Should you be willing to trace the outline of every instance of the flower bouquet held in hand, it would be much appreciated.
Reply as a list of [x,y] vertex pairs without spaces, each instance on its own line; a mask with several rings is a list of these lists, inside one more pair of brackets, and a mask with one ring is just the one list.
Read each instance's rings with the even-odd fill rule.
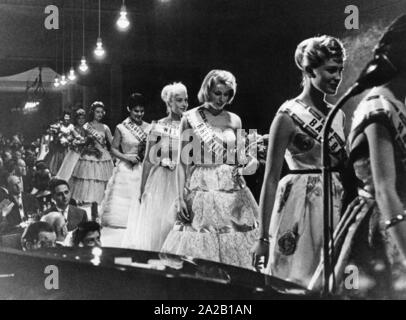
[[102,155],[102,152],[98,149],[96,145],[98,142],[96,138],[92,135],[88,134],[85,139],[85,141],[83,145],[81,154],[84,155],[94,156],[98,159],[100,159]]
[[78,137],[74,137],[72,141],[70,143],[70,148],[76,152],[81,153],[81,152],[84,147],[86,143],[86,138],[85,138],[81,136],[76,136]]

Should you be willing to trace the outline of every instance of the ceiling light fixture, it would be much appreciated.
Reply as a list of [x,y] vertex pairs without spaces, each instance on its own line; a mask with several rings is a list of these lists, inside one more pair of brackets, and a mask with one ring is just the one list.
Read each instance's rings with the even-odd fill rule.
[[73,16],[71,16],[71,63],[70,72],[69,70],[68,78],[70,81],[74,81],[76,79],[76,75],[73,66]]
[[100,59],[104,57],[105,55],[105,50],[104,50],[102,41],[101,36],[101,0],[98,1],[99,5],[98,16],[99,17],[98,22],[98,36],[96,44],[96,47],[94,51],[95,56]]
[[125,4],[125,0],[123,0],[122,5],[120,11],[120,16],[117,21],[116,24],[120,31],[125,31],[129,28],[130,24],[130,23],[127,17],[128,12],[127,12]]
[[82,73],[86,73],[88,71],[88,67],[85,55],[85,4],[84,0],[82,0],[82,56],[80,64],[79,69]]

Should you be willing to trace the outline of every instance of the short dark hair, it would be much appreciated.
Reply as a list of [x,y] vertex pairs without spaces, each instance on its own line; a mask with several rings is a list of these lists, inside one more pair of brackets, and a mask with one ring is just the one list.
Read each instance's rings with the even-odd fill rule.
[[0,171],[0,186],[5,187],[7,187],[7,182],[9,174],[7,171],[8,170],[3,169],[1,170]]
[[44,162],[46,161],[40,160],[36,162],[35,165],[37,170],[43,170],[48,168],[47,164]]
[[70,187],[67,181],[60,179],[53,178],[49,183],[49,189],[53,195],[55,191],[55,188],[61,185],[66,185],[70,190]]
[[127,103],[127,105],[130,110],[133,109],[138,106],[145,108],[145,99],[141,93],[132,93],[129,97]]
[[3,165],[5,169],[8,173],[12,173],[15,169],[17,165],[17,161],[13,158],[12,159],[5,161],[5,163]]
[[39,238],[39,234],[42,232],[54,232],[53,227],[49,224],[45,222],[41,221],[39,221],[31,224],[30,224],[24,232],[22,236],[22,242],[28,242],[33,243],[33,244],[37,242]]
[[89,232],[95,232],[95,231],[99,232],[100,235],[101,233],[101,228],[100,224],[94,221],[87,221],[79,224],[77,228],[73,233],[72,240],[73,245],[75,246],[79,246],[79,244],[83,242],[83,240]]

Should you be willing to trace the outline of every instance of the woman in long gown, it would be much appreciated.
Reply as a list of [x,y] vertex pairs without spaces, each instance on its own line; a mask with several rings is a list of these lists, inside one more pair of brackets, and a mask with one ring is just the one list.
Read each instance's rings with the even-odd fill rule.
[[400,298],[405,299],[406,251],[406,110],[405,102],[406,96],[406,15],[402,15],[392,23],[382,37],[373,54],[392,65],[395,75],[391,81],[381,86],[371,89],[355,110],[349,139],[350,145],[350,162],[354,170],[358,196],[349,206],[344,216],[352,216],[354,221],[348,232],[340,253],[336,267],[338,284],[345,277],[344,271],[348,264],[358,266],[359,274],[373,280],[367,282],[375,285],[359,286],[359,291],[367,298]]
[[111,156],[107,148],[107,142],[111,145],[112,137],[110,130],[107,125],[101,122],[105,114],[105,108],[102,102],[97,101],[92,104],[89,116],[90,120],[82,127],[85,129],[87,142],[81,154],[80,158],[73,171],[70,181],[72,196],[77,202],[88,204],[94,202],[101,204],[107,183],[112,175],[113,168],[113,164]]
[[143,163],[142,178],[140,189],[141,200],[140,204],[134,203],[133,209],[130,213],[138,212],[137,218],[129,221],[124,246],[135,249],[153,251],[159,251],[170,230],[173,226],[176,218],[173,207],[175,199],[177,195],[176,188],[176,165],[178,153],[179,135],[180,135],[179,126],[182,115],[187,109],[188,105],[187,89],[182,83],[174,83],[164,87],[161,94],[162,99],[166,105],[168,116],[151,125],[151,129],[149,133],[145,159]]
[[48,166],[52,175],[55,176],[59,170],[65,157],[68,152],[69,143],[73,140],[73,134],[74,126],[70,122],[71,118],[69,112],[64,112],[63,121],[57,123],[51,126],[51,131],[53,131],[53,139],[49,146],[49,151],[44,160]]
[[[321,36],[305,40],[298,45],[295,54],[296,64],[303,74],[303,90],[299,96],[284,103],[279,109],[270,127],[267,160],[264,179],[260,199],[260,237],[254,248],[254,266],[259,269],[264,261],[267,266],[265,272],[274,276],[307,286],[319,263],[323,242],[323,209],[321,163],[321,134],[325,117],[331,107],[325,100],[325,96],[335,94],[341,80],[345,51],[339,40],[329,36]],[[346,160],[344,126],[345,119],[343,111],[335,117],[330,135],[330,152],[333,166],[338,167]],[[333,172],[333,195],[334,225],[338,223],[341,207],[341,201],[343,190],[338,172]],[[280,179],[284,157],[289,167],[289,174]]]
[[57,174],[56,175],[57,178],[67,181],[71,178],[72,173],[76,165],[79,160],[83,145],[84,145],[86,133],[83,127],[86,121],[86,113],[84,109],[80,108],[75,111],[75,122],[74,129],[72,133],[73,139],[70,145],[68,153],[67,153]]
[[117,125],[112,144],[112,153],[118,160],[112,176],[107,186],[104,198],[101,207],[101,221],[103,226],[122,228],[126,227],[129,213],[131,208],[131,204],[133,200],[138,202],[141,178],[142,162],[144,155],[148,124],[142,120],[144,113],[145,104],[143,96],[138,93],[133,93],[128,100],[127,109],[130,115],[123,122]]
[[[225,105],[231,103],[236,93],[236,83],[235,78],[230,72],[221,70],[212,70],[205,77],[198,95],[199,101],[204,104],[185,113],[181,121],[181,150],[177,172],[177,186],[178,196],[177,203],[178,219],[179,223],[171,230],[162,248],[162,252],[184,255],[214,261],[246,268],[251,268],[251,260],[250,249],[257,236],[257,225],[258,207],[252,194],[246,186],[236,161],[237,132],[241,127],[241,119],[235,114],[224,110]],[[185,152],[193,145],[193,157],[189,159],[189,152]],[[256,159],[252,159],[246,166],[256,165]],[[188,137],[193,138],[192,144],[188,144]]]

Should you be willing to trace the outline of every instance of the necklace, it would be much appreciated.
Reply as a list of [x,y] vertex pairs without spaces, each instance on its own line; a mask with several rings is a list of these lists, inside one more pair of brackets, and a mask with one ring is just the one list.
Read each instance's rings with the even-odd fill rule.
[[223,109],[216,109],[209,105],[206,108],[206,110],[214,116],[216,116],[223,112]]

